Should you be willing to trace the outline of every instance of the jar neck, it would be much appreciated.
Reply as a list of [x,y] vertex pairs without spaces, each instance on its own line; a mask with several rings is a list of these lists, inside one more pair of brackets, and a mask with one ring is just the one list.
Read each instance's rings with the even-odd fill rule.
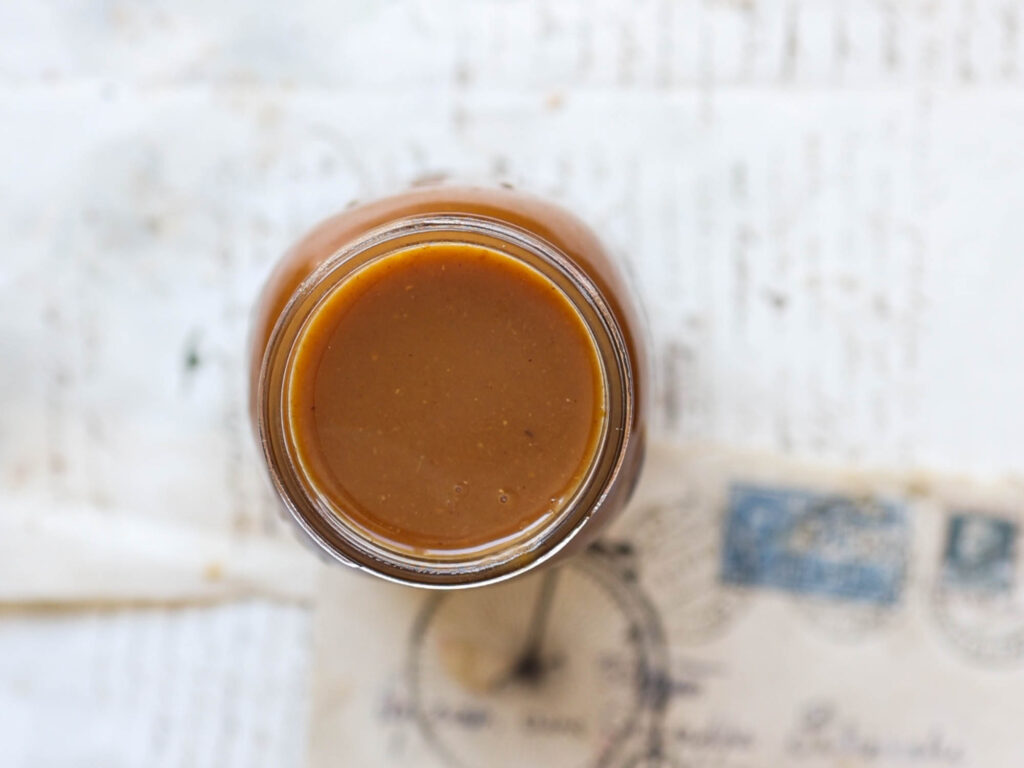
[[[441,588],[493,583],[525,571],[554,556],[575,537],[599,509],[620,469],[630,439],[634,401],[634,374],[624,335],[613,312],[588,274],[557,248],[530,232],[497,219],[457,214],[402,218],[375,229],[331,254],[298,286],[276,322],[267,345],[257,384],[257,428],[272,480],[294,519],[323,549],[337,559],[395,581]],[[604,419],[588,472],[563,508],[543,524],[479,548],[454,552],[417,552],[377,539],[352,524],[304,471],[298,460],[287,408],[287,382],[296,349],[308,321],[333,290],[363,268],[400,250],[445,243],[483,247],[517,260],[546,277],[580,316],[594,344],[603,377]]]

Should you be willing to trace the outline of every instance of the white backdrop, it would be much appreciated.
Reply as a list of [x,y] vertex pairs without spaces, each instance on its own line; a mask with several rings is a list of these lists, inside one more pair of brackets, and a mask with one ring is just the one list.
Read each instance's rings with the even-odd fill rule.
[[989,476],[1024,467],[1024,318],[1020,297],[1024,283],[1024,3],[962,0],[854,4],[821,0],[555,0],[275,2],[14,2],[0,6],[0,403],[0,599],[9,605],[244,598],[250,602],[218,608],[110,610],[41,615],[12,608],[0,618],[0,735],[11,765],[296,765],[302,763],[308,617],[315,576],[309,558],[282,533],[245,424],[243,354],[248,310],[262,277],[285,246],[322,215],[437,171],[477,179],[507,178],[559,200],[595,224],[632,271],[649,313],[658,369],[657,426],[674,438],[881,466],[925,466]]

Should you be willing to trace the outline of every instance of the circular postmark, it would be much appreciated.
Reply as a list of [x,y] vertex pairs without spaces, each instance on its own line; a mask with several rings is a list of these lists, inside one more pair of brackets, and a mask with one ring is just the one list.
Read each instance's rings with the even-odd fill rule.
[[1018,594],[989,595],[981,594],[969,595],[939,583],[932,592],[932,608],[936,623],[943,637],[958,651],[973,661],[996,665],[1018,664],[1024,655],[1024,607]]
[[462,768],[545,765],[618,768],[629,753],[659,747],[659,726],[664,710],[667,673],[666,654],[659,618],[617,557],[598,550],[587,552],[565,566],[479,590],[436,594],[428,597],[414,623],[410,639],[406,674],[417,730],[444,765]]
[[662,615],[666,632],[677,645],[693,645],[710,641],[723,633],[748,602],[749,596],[744,590],[722,582],[720,576],[723,517],[721,505],[703,503],[696,491],[678,493],[662,500],[653,500],[629,514],[632,524],[629,541],[634,549],[636,566],[641,584]]
[[892,629],[898,622],[902,614],[898,605],[852,604],[837,604],[834,600],[818,597],[801,597],[796,600],[796,608],[808,625],[832,640],[844,643],[855,643],[873,636],[880,632]]

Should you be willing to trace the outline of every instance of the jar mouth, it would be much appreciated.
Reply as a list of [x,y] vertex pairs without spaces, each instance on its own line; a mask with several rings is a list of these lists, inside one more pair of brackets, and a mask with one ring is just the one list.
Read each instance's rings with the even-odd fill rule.
[[[531,569],[555,555],[573,539],[599,509],[620,468],[631,433],[633,401],[633,371],[623,332],[601,293],[584,271],[556,247],[529,231],[490,217],[458,214],[401,218],[371,231],[332,254],[299,285],[274,325],[264,356],[257,385],[257,431],[273,484],[296,523],[329,555],[339,561],[393,581],[436,588],[468,587],[496,582]],[[469,548],[424,550],[383,538],[359,524],[335,495],[325,492],[300,458],[289,413],[289,382],[298,345],[313,315],[338,288],[358,272],[397,253],[437,244],[469,244],[521,262],[551,283],[583,321],[600,365],[604,416],[589,456],[589,465],[565,503],[511,535]]]

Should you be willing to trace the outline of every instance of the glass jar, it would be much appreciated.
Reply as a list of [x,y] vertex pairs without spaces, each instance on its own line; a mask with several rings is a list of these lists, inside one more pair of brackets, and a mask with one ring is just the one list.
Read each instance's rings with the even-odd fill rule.
[[[394,581],[425,587],[469,587],[506,579],[581,549],[624,507],[637,481],[644,451],[647,399],[647,362],[637,309],[621,273],[594,233],[576,217],[556,205],[510,189],[433,185],[351,208],[322,222],[287,252],[268,279],[256,309],[251,339],[251,418],[275,490],[296,523],[317,546],[338,561]],[[305,441],[299,425],[317,406],[300,400],[302,365],[322,376],[323,361],[303,362],[316,328],[336,322],[325,310],[358,280],[383,281],[368,270],[419,264],[439,248],[504,265],[491,277],[518,281],[520,272],[532,282],[521,290],[550,289],[550,301],[571,307],[593,348],[599,405],[595,411],[594,438],[568,491],[534,516],[525,509],[525,523],[467,543],[438,535],[439,546],[428,546],[392,521],[376,525],[370,512],[314,470],[318,451],[328,452],[327,442]],[[472,506],[440,508],[452,502],[425,498],[423,515],[411,508],[420,529],[430,532],[431,521],[448,527],[463,514],[468,525],[474,522]],[[516,443],[506,443],[487,470],[519,465]],[[352,405],[353,418],[371,419],[391,402],[375,391],[368,391],[373,400],[362,414]],[[499,411],[521,385],[514,380],[500,382],[505,394],[479,408]],[[433,440],[432,454],[417,459],[442,466],[459,465]],[[341,355],[350,379],[361,374],[355,351]],[[461,437],[458,409],[441,428]],[[399,475],[404,488],[416,493],[411,466]],[[423,370],[409,368],[410,384],[425,386]],[[461,332],[467,344],[475,344],[473,320]],[[321,413],[327,410],[332,390],[320,388]],[[391,321],[380,321],[380,335],[386,345]],[[486,338],[471,348],[486,361]],[[528,429],[521,451],[533,450]],[[337,318],[358,310],[341,305]],[[541,408],[544,392],[533,395]],[[543,347],[544,333],[534,340]],[[457,392],[464,399],[476,392]]]

